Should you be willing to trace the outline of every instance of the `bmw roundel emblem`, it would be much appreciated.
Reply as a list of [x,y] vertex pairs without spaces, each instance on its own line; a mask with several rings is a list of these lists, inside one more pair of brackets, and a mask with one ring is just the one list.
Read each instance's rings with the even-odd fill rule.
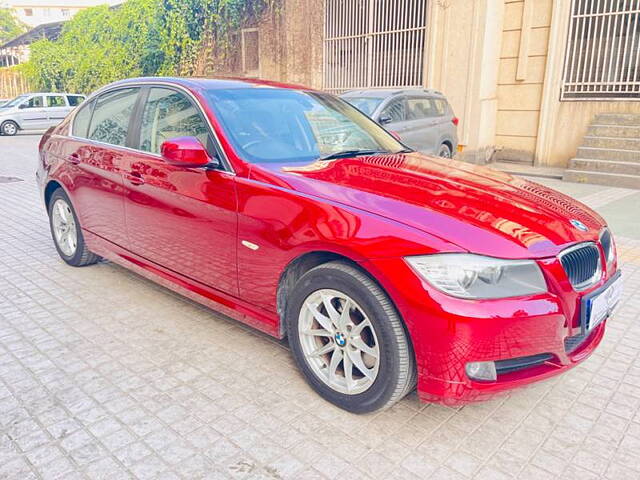
[[588,231],[588,227],[583,223],[580,221],[576,219],[571,219],[570,222],[575,228],[584,232]]

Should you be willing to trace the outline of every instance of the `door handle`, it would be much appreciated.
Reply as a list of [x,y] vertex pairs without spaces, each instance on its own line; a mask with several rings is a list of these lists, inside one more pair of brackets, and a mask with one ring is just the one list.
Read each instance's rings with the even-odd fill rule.
[[80,158],[78,153],[74,152],[75,153],[71,153],[68,158],[70,163],[77,165],[80,163]]
[[136,185],[140,185],[144,184],[144,179],[143,179],[141,174],[136,172],[131,172],[124,175],[126,179],[127,180],[132,184],[138,186]]

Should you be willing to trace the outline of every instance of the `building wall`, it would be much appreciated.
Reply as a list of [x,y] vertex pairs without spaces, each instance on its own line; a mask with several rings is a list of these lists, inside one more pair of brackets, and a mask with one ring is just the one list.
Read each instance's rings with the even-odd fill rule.
[[549,32],[551,22],[552,0],[506,0],[504,20],[502,32],[502,44],[498,84],[498,103],[496,135],[495,139],[497,150],[496,159],[501,160],[532,162],[534,158],[547,56]]

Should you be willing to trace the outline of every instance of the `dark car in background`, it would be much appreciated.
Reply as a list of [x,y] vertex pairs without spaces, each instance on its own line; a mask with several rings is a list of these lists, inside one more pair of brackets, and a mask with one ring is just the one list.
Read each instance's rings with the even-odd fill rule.
[[433,90],[411,89],[370,89],[345,92],[341,97],[390,131],[395,132],[405,144],[421,152],[442,157],[451,158],[457,150],[458,143],[457,130],[458,120],[445,96],[440,92]]

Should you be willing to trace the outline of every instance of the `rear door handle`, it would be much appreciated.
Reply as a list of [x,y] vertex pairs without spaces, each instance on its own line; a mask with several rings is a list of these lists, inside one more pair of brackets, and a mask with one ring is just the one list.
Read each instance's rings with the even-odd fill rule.
[[78,153],[74,152],[69,155],[69,162],[75,165],[79,164],[80,162],[80,158]]
[[141,174],[136,172],[129,172],[131,173],[126,173],[124,176],[131,184],[136,185],[140,185],[144,184],[144,179],[143,179]]

